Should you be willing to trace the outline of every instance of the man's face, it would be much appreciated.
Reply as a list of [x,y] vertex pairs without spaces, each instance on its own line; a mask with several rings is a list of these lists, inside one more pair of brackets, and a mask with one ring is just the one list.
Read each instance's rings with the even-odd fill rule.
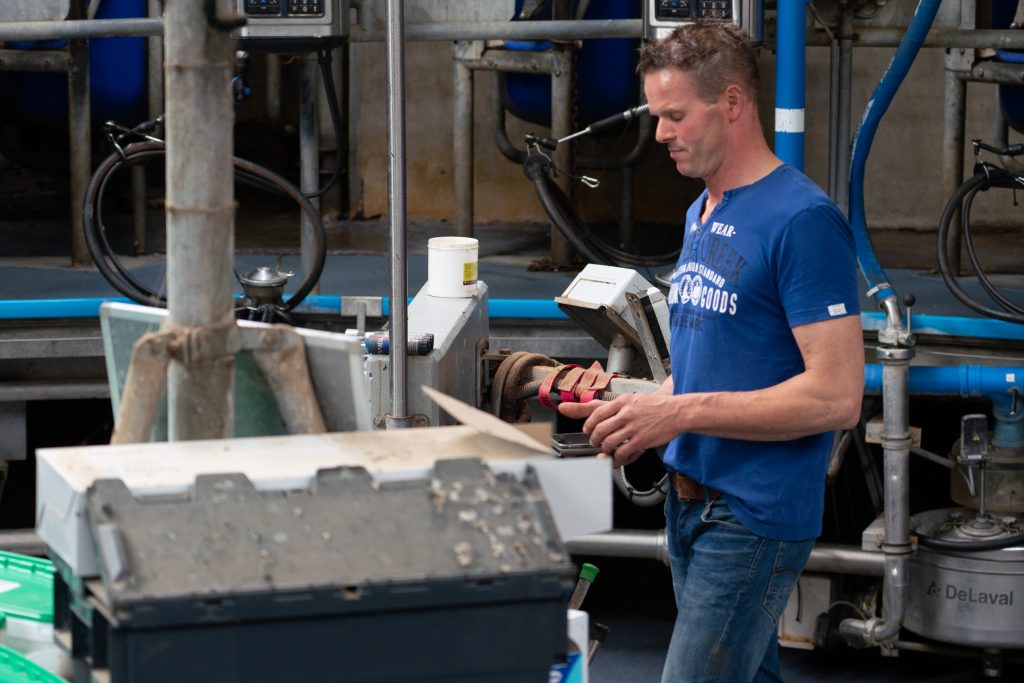
[[658,117],[655,140],[666,145],[679,173],[686,176],[706,179],[718,170],[725,152],[727,118],[720,100],[713,104],[709,104],[700,98],[689,73],[670,67],[650,72],[644,77],[644,89],[649,105],[651,115]]

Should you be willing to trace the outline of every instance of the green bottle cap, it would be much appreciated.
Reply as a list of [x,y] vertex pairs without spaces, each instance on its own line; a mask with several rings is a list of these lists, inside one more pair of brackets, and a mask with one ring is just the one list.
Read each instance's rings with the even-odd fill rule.
[[584,563],[581,568],[578,578],[593,582],[600,570],[595,565],[588,563]]

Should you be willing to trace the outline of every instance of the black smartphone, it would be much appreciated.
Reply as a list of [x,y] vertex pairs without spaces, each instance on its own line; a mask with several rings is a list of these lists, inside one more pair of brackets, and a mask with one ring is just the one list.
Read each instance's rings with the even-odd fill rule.
[[589,435],[583,432],[577,432],[575,433],[565,433],[552,435],[552,446],[559,457],[570,457],[594,455],[600,452],[600,448],[591,446],[589,440]]

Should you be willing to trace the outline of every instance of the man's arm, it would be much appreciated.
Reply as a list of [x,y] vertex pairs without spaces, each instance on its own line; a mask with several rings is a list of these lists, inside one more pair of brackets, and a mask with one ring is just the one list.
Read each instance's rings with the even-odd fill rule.
[[863,388],[863,343],[859,315],[793,327],[793,333],[803,358],[805,370],[791,379],[764,389],[746,392],[724,392],[671,395],[664,393],[665,384],[652,394],[623,396],[612,401],[586,404],[560,404],[559,411],[570,417],[587,418],[583,428],[591,437],[591,444],[613,454],[618,465],[630,462],[649,448],[665,444],[683,431],[728,438],[765,441],[785,440],[854,426],[859,419]]

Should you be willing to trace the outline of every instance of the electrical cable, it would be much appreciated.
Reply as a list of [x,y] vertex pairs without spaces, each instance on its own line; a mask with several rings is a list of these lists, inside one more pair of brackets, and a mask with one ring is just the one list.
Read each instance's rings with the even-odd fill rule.
[[[166,152],[164,142],[155,141],[132,144],[115,152],[102,161],[93,175],[86,190],[83,209],[83,229],[87,247],[99,271],[115,290],[137,303],[155,307],[166,307],[166,298],[137,280],[120,262],[108,240],[103,219],[103,199],[110,181],[123,167],[163,156]],[[287,196],[297,203],[314,228],[314,264],[288,301],[274,307],[277,312],[285,315],[301,303],[316,285],[326,263],[326,234],[319,212],[299,189],[286,179],[264,167],[237,157],[232,157],[236,179],[246,184],[266,189],[271,188],[276,192]]]
[[[955,214],[969,196],[973,203],[973,196],[979,191],[987,191],[990,187],[1013,188],[1019,184],[1016,176],[1005,170],[989,164],[983,164],[978,167],[984,172],[977,172],[957,189],[947,204],[940,219],[938,234],[938,260],[940,273],[948,289],[963,304],[982,315],[1011,323],[1024,324],[1024,315],[1008,310],[1001,310],[990,307],[972,298],[959,284],[949,262],[947,247],[949,241],[950,225]],[[977,259],[972,240],[967,237],[968,252],[983,288],[987,291],[994,288],[977,264]],[[972,203],[968,202],[963,209],[963,224],[965,236],[970,234],[969,210]],[[998,302],[1005,297],[995,297]]]

